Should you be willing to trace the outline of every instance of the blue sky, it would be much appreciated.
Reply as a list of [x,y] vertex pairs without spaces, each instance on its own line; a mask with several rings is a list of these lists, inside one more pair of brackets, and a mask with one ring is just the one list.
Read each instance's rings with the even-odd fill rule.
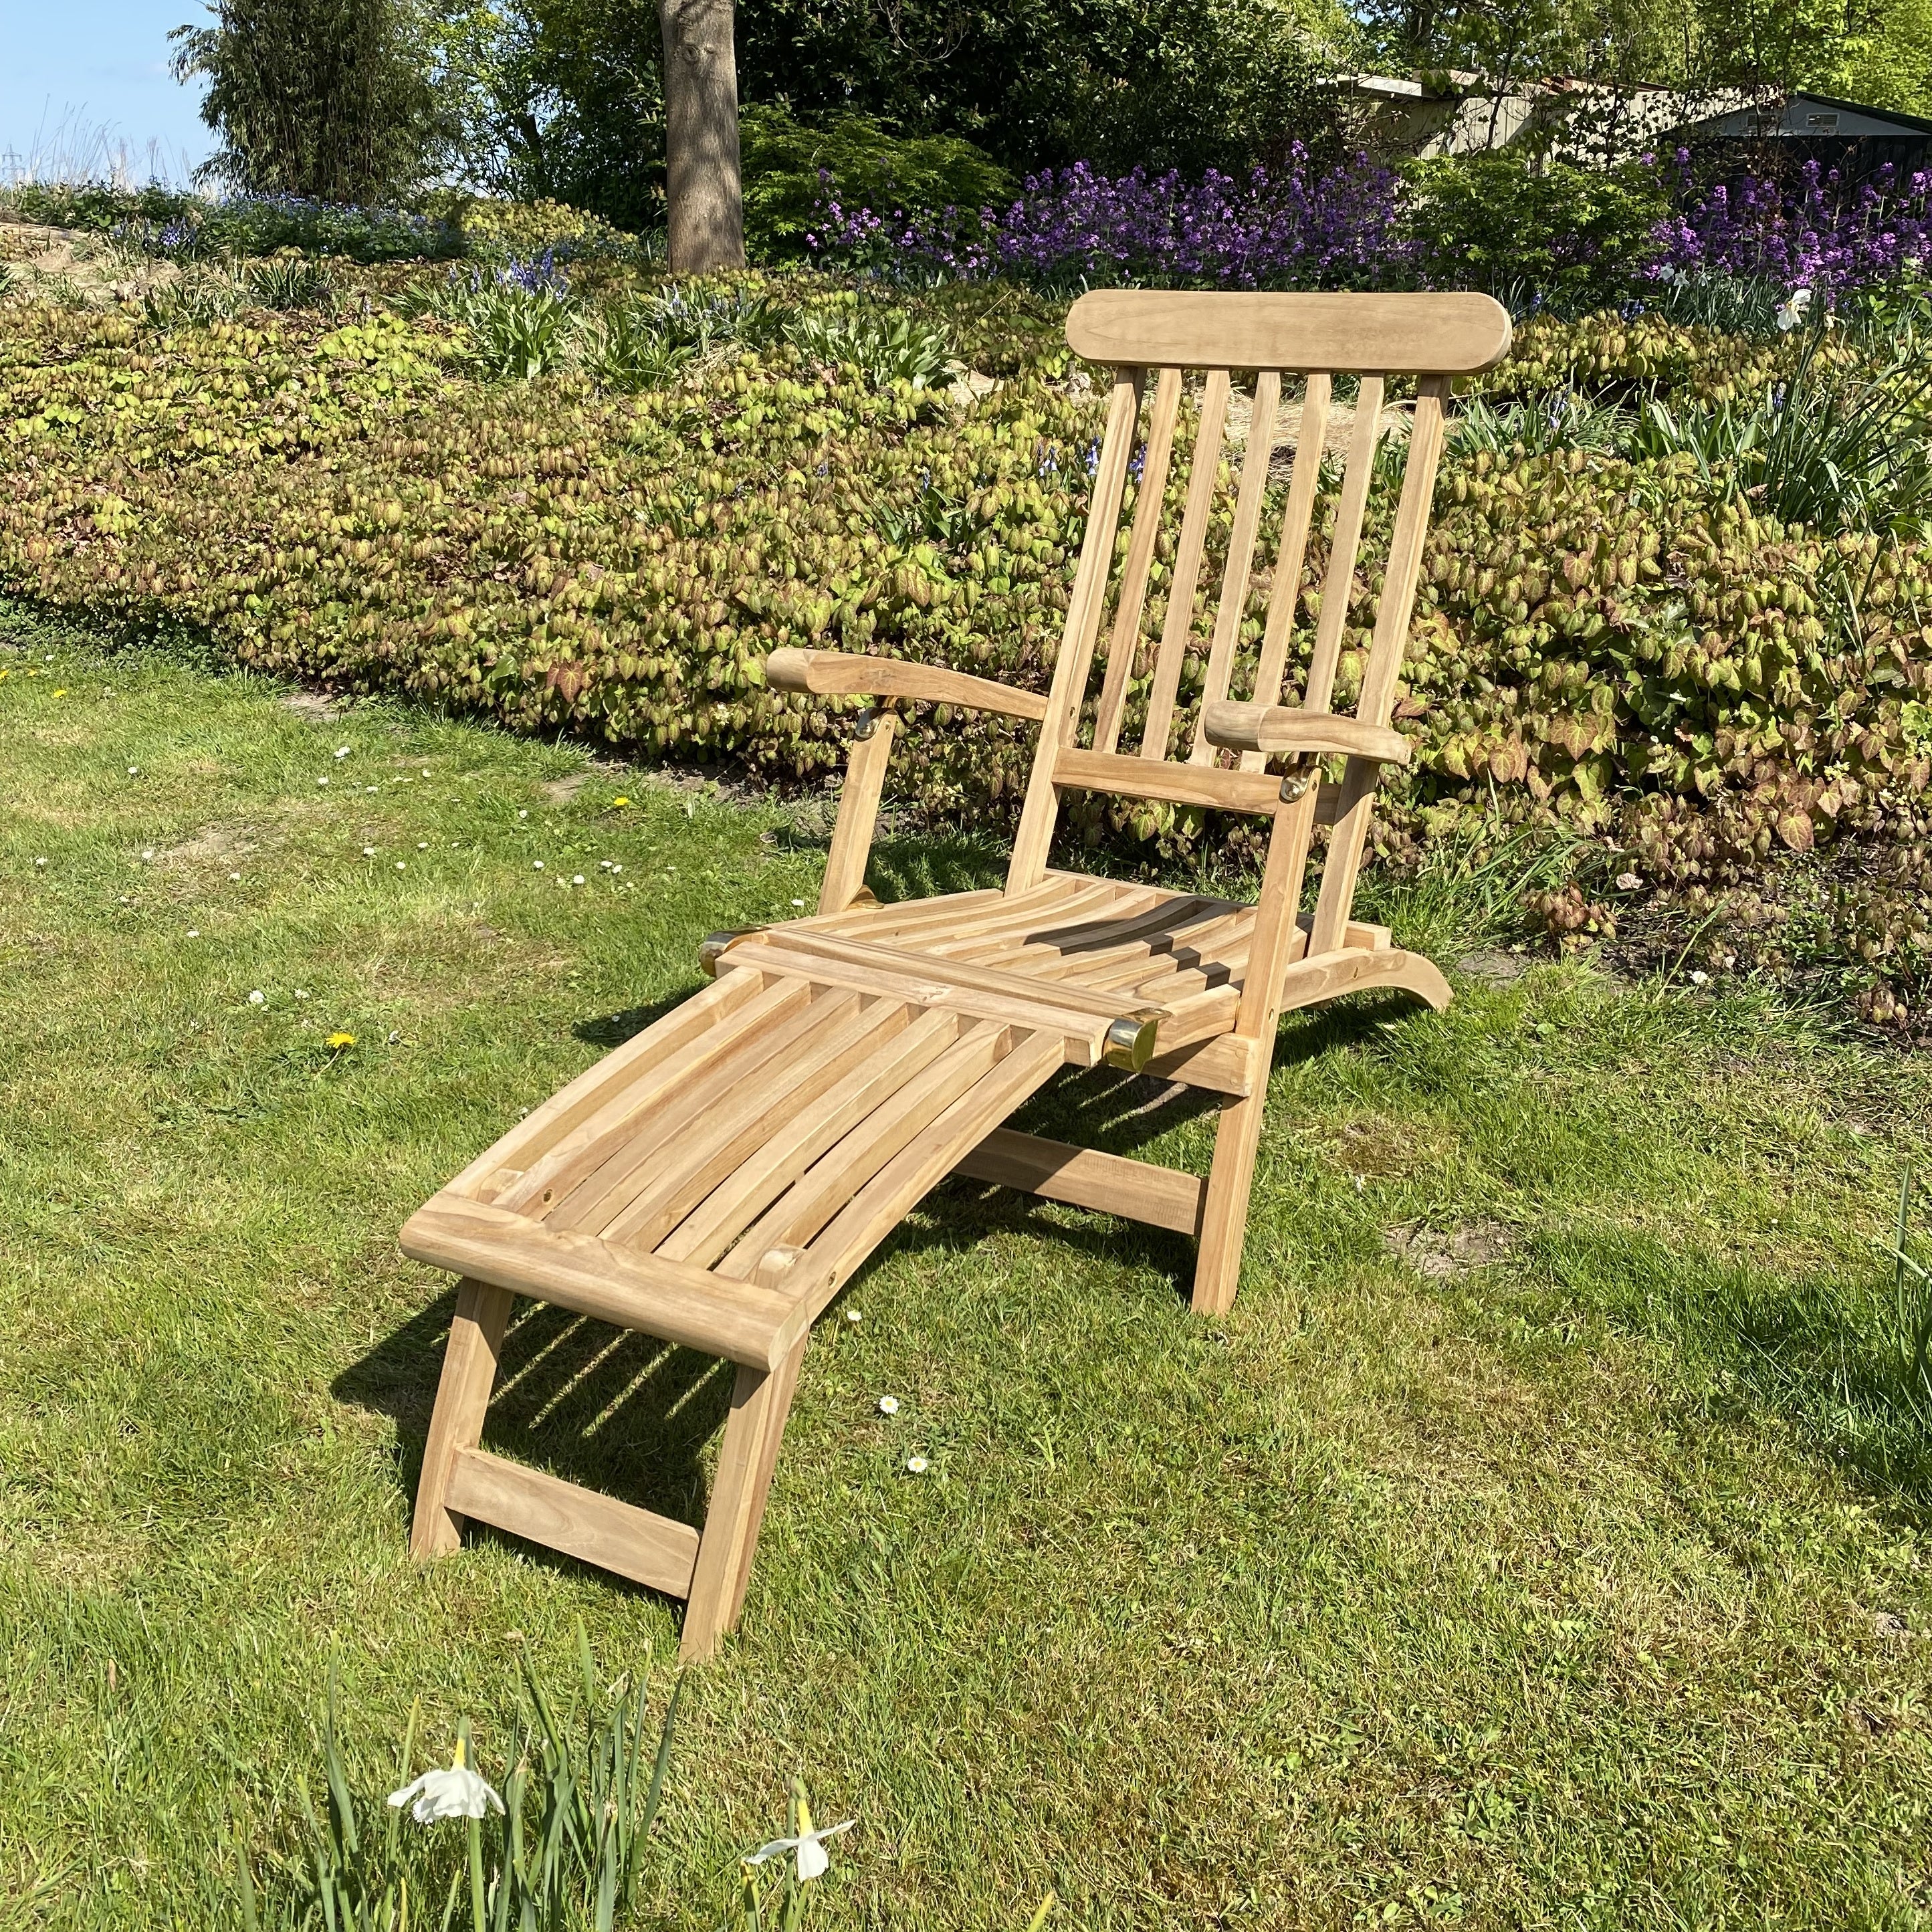
[[133,149],[138,168],[145,173],[148,143],[158,142],[166,172],[177,176],[208,154],[212,139],[198,118],[198,91],[178,85],[167,74],[168,32],[176,26],[208,18],[201,0],[0,0],[0,35],[6,54],[0,62],[0,164],[10,149],[17,156],[86,148],[102,128]]

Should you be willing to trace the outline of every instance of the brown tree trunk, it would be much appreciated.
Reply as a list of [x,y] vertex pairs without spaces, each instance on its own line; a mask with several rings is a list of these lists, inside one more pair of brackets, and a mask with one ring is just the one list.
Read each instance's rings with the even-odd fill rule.
[[697,274],[745,266],[733,0],[658,0],[663,43],[666,116],[668,266],[675,274]]

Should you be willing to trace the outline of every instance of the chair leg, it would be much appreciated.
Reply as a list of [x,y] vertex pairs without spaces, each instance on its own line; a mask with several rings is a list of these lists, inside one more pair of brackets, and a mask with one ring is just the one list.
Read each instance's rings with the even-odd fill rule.
[[447,1509],[446,1498],[457,1454],[479,1444],[486,1408],[496,1375],[502,1340],[514,1298],[510,1291],[466,1277],[458,1285],[456,1308],[425,1448],[412,1534],[411,1552],[418,1560],[452,1550],[460,1544],[462,1520]]
[[772,1372],[742,1365],[736,1370],[731,1402],[686,1607],[680,1658],[687,1664],[708,1659],[734,1619],[741,1572],[748,1564],[749,1550],[776,1452],[773,1422],[781,1426],[790,1392],[786,1365]]
[[774,1374],[771,1414],[767,1424],[758,1472],[754,1478],[750,1511],[737,1573],[724,1622],[725,1629],[734,1628],[742,1612],[766,1504],[790,1408],[795,1393],[806,1343],[804,1337]]
[[1191,1306],[1197,1314],[1224,1314],[1234,1303],[1238,1284],[1252,1174],[1265,1109],[1265,1084],[1252,1094],[1225,1102],[1217,1130],[1204,1211]]

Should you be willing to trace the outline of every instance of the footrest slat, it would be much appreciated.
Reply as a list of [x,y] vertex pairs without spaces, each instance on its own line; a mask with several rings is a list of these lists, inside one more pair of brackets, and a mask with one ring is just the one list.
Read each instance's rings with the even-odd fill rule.
[[700,1533],[689,1526],[475,1448],[457,1451],[448,1490],[448,1506],[454,1514],[478,1520],[678,1598],[688,1597],[698,1553]]

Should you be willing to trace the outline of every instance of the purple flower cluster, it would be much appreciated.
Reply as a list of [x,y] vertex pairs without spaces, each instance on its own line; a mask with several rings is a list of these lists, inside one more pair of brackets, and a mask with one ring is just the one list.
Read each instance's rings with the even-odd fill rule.
[[[1828,296],[1932,265],[1932,174],[1918,172],[1902,182],[1888,164],[1852,191],[1838,176],[1812,160],[1792,186],[1751,176],[1691,197],[1656,231],[1657,256],[1644,272],[1654,280],[1694,269],[1771,280],[1787,290],[1807,286]],[[1688,154],[1678,151],[1679,170],[1688,170]]]
[[820,231],[807,238],[818,255],[890,272],[941,273],[970,280],[1004,275],[1054,284],[1086,280],[1199,283],[1245,288],[1360,286],[1403,278],[1412,248],[1396,232],[1402,209],[1401,183],[1391,171],[1360,157],[1318,172],[1298,146],[1280,172],[1256,167],[1244,182],[1212,171],[1196,182],[1174,172],[1106,176],[1084,163],[1028,178],[1022,196],[1005,211],[947,209],[918,217],[824,205]]
[[[1010,207],[911,214],[842,206],[829,176],[819,224],[806,240],[818,257],[894,277],[1012,278],[1050,286],[1126,282],[1254,288],[1415,286],[1430,279],[1424,208],[1400,176],[1361,155],[1322,170],[1298,146],[1279,171],[1257,168],[1243,182],[1215,172],[1190,182],[1174,172],[1106,176],[1085,163],[1030,176]],[[1692,184],[1688,154],[1678,153],[1672,213],[1657,226],[1648,256],[1627,264],[1634,292],[1693,269],[1771,280],[1785,290],[1811,286],[1826,296],[1932,265],[1932,175],[1916,174],[1901,183],[1888,168],[1855,188],[1811,163],[1793,180],[1753,176],[1700,190]]]

